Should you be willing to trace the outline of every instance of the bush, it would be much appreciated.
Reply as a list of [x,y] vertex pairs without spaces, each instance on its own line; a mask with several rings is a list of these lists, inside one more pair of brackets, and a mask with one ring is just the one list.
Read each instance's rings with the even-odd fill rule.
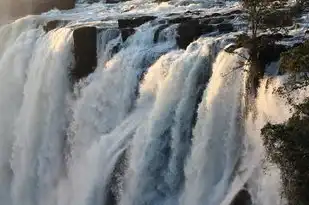
[[308,72],[309,70],[309,63],[308,65],[309,59],[309,41],[306,41],[305,43],[298,46],[286,52],[282,53],[280,61],[280,72],[283,73],[287,73],[285,72],[291,73]]
[[283,185],[282,190],[282,194],[288,201],[288,205],[309,205],[309,195],[307,194],[309,189],[309,116],[309,98],[304,103],[295,106],[296,112],[286,123],[274,125],[268,123],[261,131],[261,132],[268,159],[273,163],[277,165],[281,171],[281,177]]

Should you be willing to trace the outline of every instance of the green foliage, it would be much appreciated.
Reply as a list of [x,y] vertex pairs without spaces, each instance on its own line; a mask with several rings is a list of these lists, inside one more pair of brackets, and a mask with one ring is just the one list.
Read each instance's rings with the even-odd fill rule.
[[280,65],[280,72],[285,73],[291,73],[308,72],[309,70],[309,63],[308,65],[309,59],[309,41],[307,41],[302,44],[288,51],[281,54]]
[[309,116],[309,98],[303,103],[295,106],[296,113],[285,123],[276,125],[268,124],[261,130],[262,136],[268,159],[273,163],[277,165],[281,171],[281,176],[283,184],[282,188],[282,192],[288,201],[289,205],[309,205],[309,196],[307,193],[309,189]]
[[308,86],[309,84],[309,74],[308,76],[309,68],[309,41],[307,41],[302,44],[287,51],[281,54],[279,71],[283,74],[285,73],[289,74],[288,78],[282,87],[279,88],[277,92],[281,95],[288,98],[289,100],[289,95],[292,91],[300,89]]

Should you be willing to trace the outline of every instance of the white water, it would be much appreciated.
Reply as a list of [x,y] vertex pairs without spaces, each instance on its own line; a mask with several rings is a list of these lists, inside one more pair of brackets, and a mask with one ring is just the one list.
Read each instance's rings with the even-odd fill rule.
[[[39,17],[27,17],[0,28],[0,205],[110,205],[114,199],[119,205],[229,205],[238,192],[245,187],[250,192],[254,205],[282,205],[284,201],[280,197],[280,172],[271,166],[266,175],[263,171],[264,152],[259,132],[267,121],[278,123],[287,119],[291,114],[286,103],[272,92],[284,79],[279,77],[272,81],[263,80],[255,102],[256,112],[244,118],[246,67],[230,72],[238,67],[242,58],[222,51],[217,54],[228,42],[229,34],[218,38],[202,37],[189,45],[186,50],[178,50],[175,44],[175,25],[162,31],[157,44],[152,41],[158,25],[144,24],[123,44],[117,30],[103,30],[98,34],[97,43],[98,65],[94,73],[81,80],[70,90],[69,73],[73,62],[72,29],[75,24],[99,25],[97,19],[115,17],[111,23],[120,16],[135,14],[139,12],[149,14],[157,13],[161,15],[171,12],[210,7],[197,0],[188,4],[178,1],[156,5],[150,1],[143,4],[134,0],[133,9],[124,14],[116,9],[129,7],[129,3],[113,5],[79,5],[75,10],[64,12],[52,11]],[[56,15],[61,19],[78,18],[66,27],[54,30],[46,34],[39,25],[46,19],[53,19]],[[204,12],[225,10],[219,6]],[[295,96],[306,97],[305,92],[297,92]],[[237,5],[230,3],[231,8]],[[89,17],[84,16],[89,11]]]

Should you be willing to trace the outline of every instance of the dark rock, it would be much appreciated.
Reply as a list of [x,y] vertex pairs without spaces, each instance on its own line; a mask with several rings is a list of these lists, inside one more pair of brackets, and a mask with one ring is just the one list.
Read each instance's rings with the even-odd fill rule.
[[200,24],[204,24],[205,25],[210,23],[211,19],[212,18],[201,18],[200,20],[199,18]]
[[186,10],[185,15],[199,15],[204,11],[200,10],[196,10],[194,11],[187,11]]
[[109,180],[109,182],[107,186],[107,190],[106,197],[104,197],[105,201],[104,205],[105,204],[112,205],[116,205],[120,197],[122,186],[124,176],[127,169],[127,156],[126,151],[127,153],[126,149],[119,157],[114,167],[114,169]]
[[214,13],[209,16],[211,17],[217,17],[222,15],[219,13]]
[[136,32],[134,28],[124,28],[120,30],[122,39],[123,43],[124,42],[128,39],[127,38],[134,34]]
[[225,19],[232,20],[236,18],[236,15],[230,15],[226,17],[227,18]]
[[250,195],[248,191],[244,189],[240,191],[233,200],[231,204],[232,205],[252,205],[252,200]]
[[232,15],[237,14],[235,15],[241,14],[244,12],[240,10],[235,10],[230,12],[229,12],[226,14],[224,15]]
[[232,32],[234,29],[234,28],[233,24],[229,23],[224,23],[217,25],[217,29],[218,29],[220,33]]
[[214,18],[209,21],[210,24],[219,24],[225,21],[225,18],[221,17],[217,18]]
[[106,3],[111,4],[118,3],[126,1],[129,1],[127,0],[106,0],[105,4]]
[[212,25],[202,25],[204,24],[200,25],[201,35],[213,32],[215,29],[216,28]]
[[180,48],[184,49],[193,41],[198,38],[201,34],[200,25],[198,20],[190,20],[192,21],[188,21],[179,25],[178,30],[178,35],[176,39],[177,43],[177,44]]
[[96,27],[82,27],[74,30],[73,34],[74,44],[74,49],[75,65],[72,69],[70,74],[71,76],[72,83],[74,83],[80,79],[87,76],[94,71],[97,65],[97,31]]
[[180,48],[184,49],[193,41],[200,37],[201,35],[212,32],[214,30],[213,26],[209,25],[200,24],[199,20],[195,19],[188,21],[180,24],[177,30],[178,35],[176,38],[177,44],[179,47]]
[[57,28],[57,27],[64,26],[68,23],[68,21],[58,20],[52,20],[54,21],[50,21],[44,24],[46,25],[43,25],[43,30],[46,32],[48,32]]
[[118,22],[119,28],[134,28],[139,26],[149,21],[156,19],[158,17],[150,16],[144,16],[140,17],[137,17],[125,19],[119,19]]
[[288,50],[288,47],[284,45],[277,44],[271,43],[272,44],[264,45],[263,45],[259,52],[259,61],[260,61],[262,65],[267,65],[272,62],[278,61],[280,58],[281,53],[282,53]]
[[190,17],[186,17],[180,16],[178,17],[173,19],[169,19],[168,21],[170,24],[174,24],[181,23],[192,20],[194,18]]
[[160,25],[158,29],[155,31],[154,36],[154,40],[153,38],[154,43],[157,43],[158,42],[161,31],[168,27],[168,24],[163,24],[165,25]]

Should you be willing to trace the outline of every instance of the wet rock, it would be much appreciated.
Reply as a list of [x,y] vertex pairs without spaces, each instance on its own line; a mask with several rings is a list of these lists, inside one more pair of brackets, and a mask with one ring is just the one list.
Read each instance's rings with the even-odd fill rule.
[[43,26],[43,30],[46,32],[48,32],[57,28],[58,27],[65,26],[68,22],[69,21],[57,20],[52,20],[54,21],[50,21],[44,24]]
[[70,74],[71,76],[72,83],[74,83],[80,79],[85,77],[87,76],[94,71],[97,65],[97,31],[96,27],[82,27],[74,30],[73,34],[74,44],[74,49],[75,65],[72,69]]
[[218,25],[217,24],[217,28],[220,33],[223,33],[230,32],[234,31],[234,27],[233,24],[229,23],[222,23]]
[[193,18],[192,17],[188,17],[181,16],[171,19],[168,20],[168,23],[172,24],[183,23],[184,22],[193,20]]
[[124,42],[128,39],[127,38],[134,34],[136,32],[134,28],[124,28],[120,30],[122,39],[123,43]]
[[240,191],[233,200],[231,204],[232,205],[252,205],[252,200],[250,195],[248,191],[244,189]]
[[118,24],[120,29],[125,28],[134,28],[139,26],[149,21],[156,19],[158,17],[150,16],[140,16],[142,17],[137,17],[125,19],[120,19],[118,20]]
[[[106,3],[111,4],[118,3],[128,1],[130,0],[106,0],[105,4]],[[99,1],[98,0],[98,2],[99,2]]]
[[126,151],[127,153],[126,149],[119,157],[115,165],[114,169],[112,173],[107,187],[107,191],[104,204],[112,205],[116,205],[120,196],[123,182],[123,178],[127,169],[127,156]]
[[238,15],[243,13],[243,11],[239,10],[236,10],[229,12],[226,14],[224,15],[234,15],[234,14]]
[[176,39],[177,43],[177,45],[180,47],[178,48],[186,49],[187,46],[193,41],[198,38],[201,34],[199,21],[197,20],[192,20],[184,23],[180,24],[177,31],[178,31],[178,35]]
[[288,46],[272,43],[264,45],[263,44],[259,52],[259,60],[264,67],[272,62],[278,61],[280,58],[281,53],[282,53],[288,50]]
[[221,17],[220,18],[216,18],[210,19],[209,23],[212,24],[219,24],[224,22],[225,20],[225,18]]
[[214,13],[209,16],[211,17],[217,17],[222,15],[219,13]]
[[153,38],[154,43],[157,43],[158,42],[161,31],[168,27],[168,24],[163,24],[165,25],[160,25],[159,27],[154,34],[154,40]]
[[213,26],[209,25],[201,25],[199,21],[200,20],[194,19],[180,24],[177,30],[178,37],[177,35],[176,39],[178,47],[184,49],[193,41],[200,37],[201,35],[212,32],[214,30]]

